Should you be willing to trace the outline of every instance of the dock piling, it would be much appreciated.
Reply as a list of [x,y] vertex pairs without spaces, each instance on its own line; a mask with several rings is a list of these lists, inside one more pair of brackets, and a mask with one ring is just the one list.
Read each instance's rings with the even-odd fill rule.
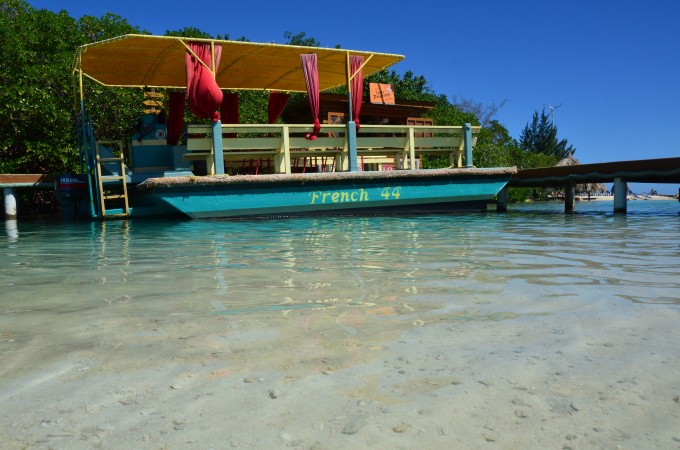
[[508,198],[508,187],[506,184],[501,190],[498,194],[497,196],[496,207],[497,212],[506,212],[507,210]]
[[576,188],[574,184],[570,182],[565,188],[565,213],[570,213],[574,211],[574,207],[575,195]]
[[3,191],[4,191],[4,205],[5,215],[6,219],[16,219],[17,215],[17,211],[16,198],[15,193],[13,188],[9,188],[5,187]]
[[614,213],[621,213],[625,214],[627,211],[627,193],[628,195],[627,182],[622,178],[614,178]]

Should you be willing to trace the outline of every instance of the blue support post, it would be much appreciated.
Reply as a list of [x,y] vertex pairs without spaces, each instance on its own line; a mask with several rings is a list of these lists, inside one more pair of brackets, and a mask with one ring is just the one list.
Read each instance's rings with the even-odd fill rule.
[[497,208],[497,212],[506,212],[507,210],[508,198],[508,186],[506,185],[501,189],[497,195],[497,204],[496,202]]
[[81,140],[79,149],[81,161],[82,170],[86,177],[87,182],[89,211],[90,211],[90,218],[96,218],[96,213],[94,201],[95,195],[93,182],[94,172],[93,162],[90,157],[89,144],[88,136],[94,134],[90,124],[92,123],[87,121],[83,99],[80,102],[80,125]]
[[212,138],[213,144],[214,154],[215,174],[225,174],[223,151],[222,132],[221,123],[220,119],[212,124]]
[[465,162],[465,168],[473,168],[472,145],[472,137],[471,124],[465,122],[464,127],[464,140]]
[[87,134],[89,142],[89,145],[86,149],[89,172],[88,177],[92,177],[91,193],[90,198],[90,206],[91,218],[102,218],[104,206],[101,203],[98,188],[99,181],[96,169],[96,142],[94,138],[92,115],[88,113],[87,130]]
[[349,163],[349,171],[354,172],[358,171],[357,154],[357,147],[356,124],[354,121],[348,121],[347,126],[348,153]]

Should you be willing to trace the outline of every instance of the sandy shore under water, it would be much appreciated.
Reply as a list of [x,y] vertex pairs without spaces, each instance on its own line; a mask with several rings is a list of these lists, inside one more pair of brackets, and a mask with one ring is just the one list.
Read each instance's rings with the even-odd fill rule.
[[[338,299],[338,304],[322,309],[306,308],[225,315],[206,310],[181,313],[152,314],[135,311],[124,301],[112,304],[108,316],[96,307],[67,329],[45,325],[29,339],[23,331],[43,321],[22,319],[27,311],[3,311],[16,317],[13,325],[0,330],[0,401],[3,411],[0,421],[0,448],[168,448],[431,449],[457,448],[566,449],[595,448],[611,449],[680,448],[680,334],[677,311],[663,307],[601,299],[554,315],[555,299],[547,299],[544,308],[514,306],[511,312],[487,309],[485,303],[463,310],[442,309],[434,314],[418,314],[418,306],[402,303],[376,308]],[[612,307],[618,311],[615,322],[607,312]]]

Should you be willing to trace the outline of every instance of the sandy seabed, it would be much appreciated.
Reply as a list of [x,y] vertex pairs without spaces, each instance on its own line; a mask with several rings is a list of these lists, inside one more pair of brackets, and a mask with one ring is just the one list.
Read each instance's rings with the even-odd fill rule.
[[20,330],[46,322],[22,320],[22,310],[6,312],[17,317],[14,326],[0,330],[0,405],[0,447],[9,449],[172,448],[424,449],[475,448],[532,449],[607,449],[680,448],[680,331],[677,308],[631,303],[615,321],[606,313],[609,299],[596,304],[553,315],[547,307],[524,314],[467,310],[420,317],[405,303],[375,310],[343,303],[327,309],[301,309],[225,315],[203,312],[156,314],[132,312],[125,302],[111,305],[109,317],[95,307],[67,330],[55,324],[27,337]]

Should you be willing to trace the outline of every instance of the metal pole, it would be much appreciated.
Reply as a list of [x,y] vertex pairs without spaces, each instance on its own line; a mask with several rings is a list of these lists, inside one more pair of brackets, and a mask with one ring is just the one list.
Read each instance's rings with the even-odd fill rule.
[[465,168],[473,168],[472,143],[472,139],[471,124],[465,122],[464,127],[464,140],[465,162]]
[[356,123],[353,121],[348,121],[346,125],[347,129],[348,152],[349,166],[349,171],[354,172],[358,171],[357,139],[356,132]]
[[212,123],[212,135],[214,160],[215,174],[224,174],[225,172],[223,151],[222,128],[221,120],[216,120],[218,121]]

